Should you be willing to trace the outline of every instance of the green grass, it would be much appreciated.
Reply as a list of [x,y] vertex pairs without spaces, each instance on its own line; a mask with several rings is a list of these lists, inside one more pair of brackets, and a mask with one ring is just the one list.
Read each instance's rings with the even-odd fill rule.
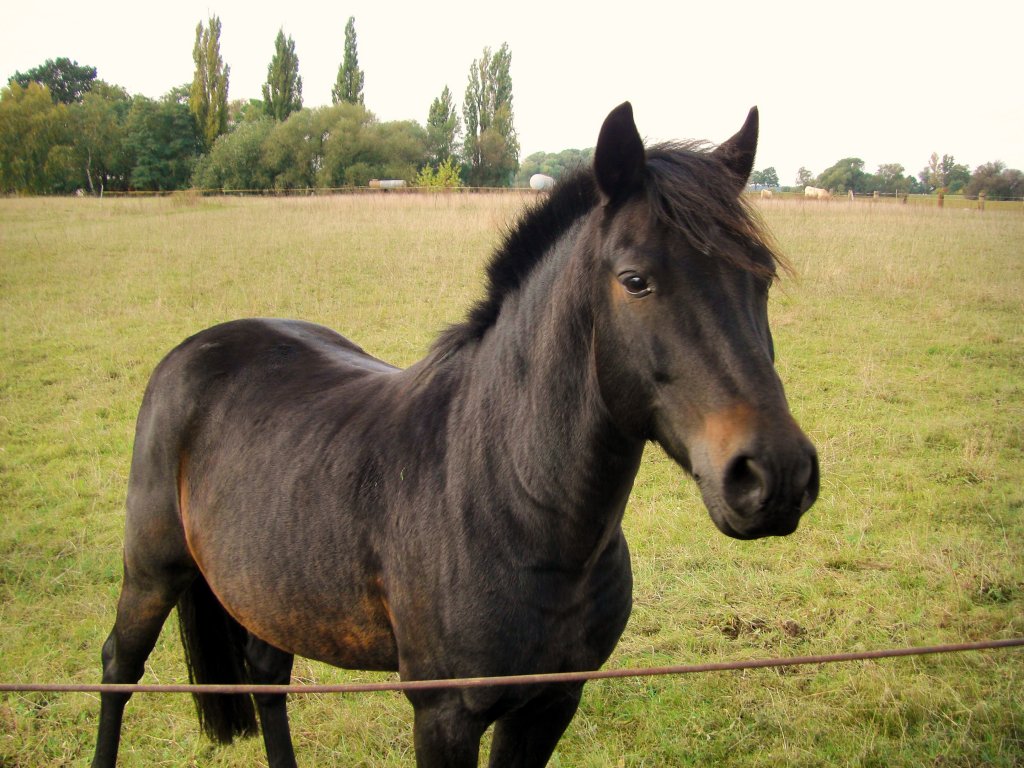
[[[771,308],[780,368],[794,412],[821,451],[822,495],[798,533],[789,538],[740,544],[716,533],[691,482],[656,447],[648,450],[626,518],[636,577],[634,614],[610,667],[826,653],[1024,635],[1024,216],[1021,212],[770,200],[760,209],[798,274],[774,291]],[[100,648],[112,621],[119,581],[123,498],[135,415],[149,371],[184,336],[223,319],[264,315],[301,317],[333,326],[384,359],[406,366],[423,355],[434,334],[478,297],[485,257],[525,198],[517,196],[384,196],[308,199],[0,200],[0,680],[16,682],[97,682]],[[1024,762],[1024,652],[1008,651],[777,670],[593,683],[552,764],[559,766],[769,765],[1014,766]],[[298,756],[302,765],[411,766],[411,708],[398,694],[297,697],[291,708]],[[98,704],[94,695],[0,695],[0,767],[87,764],[92,749]],[[121,765],[265,765],[258,739],[220,749],[201,738],[187,696],[136,696],[127,713]],[[147,682],[184,682],[185,670],[172,619],[147,666]],[[323,682],[374,678],[301,661],[296,679]]]

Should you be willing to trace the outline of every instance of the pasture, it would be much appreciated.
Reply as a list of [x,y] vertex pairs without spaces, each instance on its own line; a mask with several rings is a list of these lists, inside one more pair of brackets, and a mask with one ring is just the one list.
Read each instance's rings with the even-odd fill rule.
[[[771,315],[779,368],[796,418],[819,448],[822,494],[793,537],[742,543],[716,532],[693,484],[656,446],[649,446],[624,522],[635,565],[634,611],[611,668],[838,652],[1023,636],[1024,625],[1024,216],[1015,211],[768,200],[759,209],[795,271],[772,291]],[[422,357],[437,331],[458,319],[480,293],[484,264],[503,227],[530,197],[509,195],[390,195],[276,199],[174,197],[142,200],[0,200],[0,670],[4,682],[98,682],[100,648],[113,620],[119,582],[123,503],[135,417],[148,375],[164,353],[186,336],[215,322],[245,316],[298,317],[332,326],[384,360],[405,366]],[[551,764],[558,766],[766,765],[1011,766],[1024,763],[1024,652],[1006,651],[758,671],[592,683]],[[401,694],[294,697],[290,715],[301,765],[411,766],[411,709]],[[2,694],[0,698],[0,767],[86,764],[93,747],[99,697],[89,694]],[[187,695],[137,695],[126,713],[121,765],[263,765],[258,739],[219,749],[202,737]],[[150,659],[143,682],[187,682],[173,618]],[[297,683],[380,679],[299,660]]]

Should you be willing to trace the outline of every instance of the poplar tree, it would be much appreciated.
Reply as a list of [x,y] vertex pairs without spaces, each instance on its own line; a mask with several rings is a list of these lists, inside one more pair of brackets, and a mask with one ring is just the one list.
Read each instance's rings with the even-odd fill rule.
[[221,21],[216,15],[209,18],[209,27],[205,29],[202,21],[197,25],[193,54],[195,71],[190,93],[189,104],[190,110],[195,117],[198,129],[204,148],[208,150],[219,135],[227,132],[228,116],[228,84],[230,69],[223,61],[220,52]]
[[458,149],[458,137],[461,131],[461,124],[449,89],[446,85],[441,95],[432,102],[427,119],[428,148],[431,166],[437,167],[456,156]]
[[334,104],[344,102],[363,105],[364,101],[363,91],[364,83],[364,73],[358,67],[357,40],[353,17],[349,17],[345,29],[344,55],[342,64],[340,65],[336,83],[332,90],[332,100]]
[[268,67],[268,75],[262,89],[265,112],[279,121],[284,121],[291,113],[302,109],[302,80],[298,73],[299,62],[295,50],[294,42],[290,36],[286,38],[281,28],[275,42],[275,53]]
[[495,54],[486,46],[481,58],[472,63],[463,108],[465,131],[464,151],[469,185],[474,186],[509,186],[518,167],[519,145],[514,125],[512,85],[510,72],[511,54],[506,42]]

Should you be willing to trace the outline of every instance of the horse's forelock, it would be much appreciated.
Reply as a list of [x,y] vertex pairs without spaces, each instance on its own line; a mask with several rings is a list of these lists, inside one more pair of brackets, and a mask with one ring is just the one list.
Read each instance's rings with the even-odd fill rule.
[[705,142],[675,142],[659,144],[649,148],[647,154],[647,200],[654,217],[664,224],[677,230],[696,251],[708,255],[715,255],[740,268],[770,279],[774,278],[779,270],[789,270],[777,252],[771,237],[757,213],[736,190],[734,182]]

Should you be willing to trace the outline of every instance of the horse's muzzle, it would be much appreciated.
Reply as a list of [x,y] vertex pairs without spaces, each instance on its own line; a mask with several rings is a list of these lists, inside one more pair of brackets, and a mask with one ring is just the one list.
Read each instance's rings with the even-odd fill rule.
[[[786,446],[775,445],[769,450],[755,452],[739,452],[724,464],[718,494],[702,485],[705,501],[715,522],[724,533],[742,539],[787,535],[795,531],[802,515],[814,504],[819,492],[820,478],[817,454],[810,442],[801,435]],[[720,500],[708,497],[719,496]]]

